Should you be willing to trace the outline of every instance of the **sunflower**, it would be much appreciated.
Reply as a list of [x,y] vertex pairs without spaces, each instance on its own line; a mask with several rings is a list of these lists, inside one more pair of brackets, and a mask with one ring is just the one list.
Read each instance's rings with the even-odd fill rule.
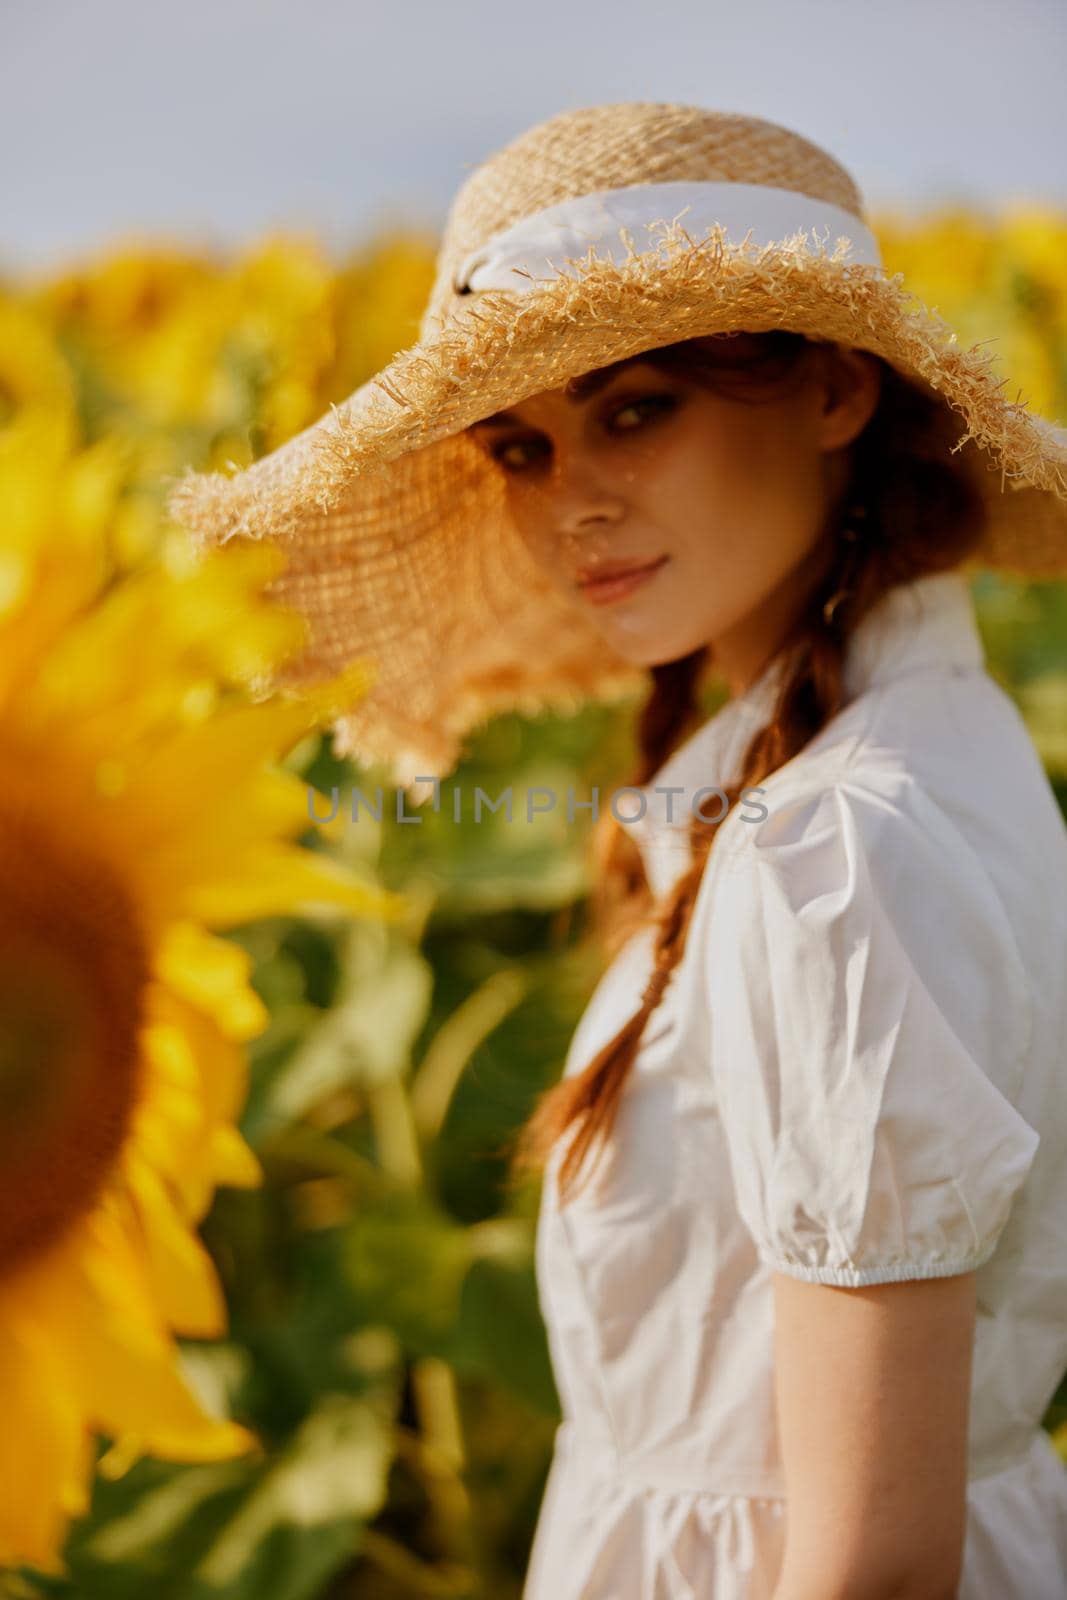
[[76,390],[72,374],[46,318],[13,292],[0,286],[0,423],[6,423],[21,412],[34,408],[50,414],[58,424],[60,419],[72,439],[76,424]]
[[350,696],[370,675],[361,664],[297,701],[256,700],[227,691],[293,647],[302,624],[261,593],[277,562],[262,548],[158,566],[134,577],[110,575],[100,536],[106,497],[85,492],[94,464],[85,450],[40,478],[46,440],[40,418],[0,435],[0,500],[10,511],[0,533],[0,1403],[0,1565],[25,1562],[60,1573],[68,1521],[88,1508],[99,1435],[111,1443],[101,1465],[118,1472],[143,1453],[181,1461],[225,1458],[256,1448],[256,1438],[236,1422],[209,1414],[183,1375],[177,1336],[213,1338],[225,1332],[225,1308],[214,1268],[195,1231],[218,1185],[256,1185],[262,1173],[234,1122],[246,1098],[246,1044],[269,1020],[251,982],[247,954],[219,931],[256,917],[322,902],[392,921],[406,902],[351,877],[325,854],[294,842],[310,826],[305,782],[272,762],[331,715],[334,693]]

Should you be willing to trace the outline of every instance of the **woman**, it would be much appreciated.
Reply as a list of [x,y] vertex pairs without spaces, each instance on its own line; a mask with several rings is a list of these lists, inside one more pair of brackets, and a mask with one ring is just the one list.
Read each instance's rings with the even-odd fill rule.
[[[313,623],[295,682],[370,652],[384,670],[375,699],[338,717],[336,747],[387,760],[405,784],[452,770],[463,733],[496,708],[569,703],[652,679],[638,723],[637,813],[614,796],[598,854],[598,905],[613,956],[573,1038],[562,1077],[523,1130],[515,1170],[546,1163],[537,1241],[538,1280],[564,1414],[526,1578],[526,1600],[879,1596],[1036,1600],[1067,1595],[1067,1477],[1040,1424],[1067,1362],[1067,1013],[1067,830],[1020,716],[986,671],[964,570],[984,564],[1049,578],[1067,572],[1065,436],[1003,400],[981,360],[884,277],[853,181],[832,157],[775,124],[695,108],[640,104],[567,112],[525,135],[469,177],[450,215],[420,341],[330,418],[232,481],[216,475],[179,485],[171,507],[204,540],[243,534],[285,541],[290,563],[278,587]],[[700,245],[674,224],[661,247],[632,250],[632,232],[684,209],[709,232]],[[845,237],[857,261],[809,249],[807,227]],[[710,718],[702,700],[713,674],[732,694]]]

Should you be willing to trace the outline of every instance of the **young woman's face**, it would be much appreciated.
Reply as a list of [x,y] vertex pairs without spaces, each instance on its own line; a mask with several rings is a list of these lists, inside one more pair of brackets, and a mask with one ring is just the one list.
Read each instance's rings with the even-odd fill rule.
[[[829,506],[844,485],[844,448],[861,431],[878,401],[876,358],[844,349],[833,364],[820,360],[786,393],[753,401],[718,397],[692,379],[670,376],[638,358],[619,371],[595,394],[580,399],[561,390],[545,391],[469,429],[504,472],[509,507],[526,546],[554,583],[585,606],[607,643],[625,659],[647,666],[668,662],[708,644],[735,691],[746,686],[769,659],[826,554],[823,536]],[[596,584],[597,576],[621,567],[646,569],[637,579]]]

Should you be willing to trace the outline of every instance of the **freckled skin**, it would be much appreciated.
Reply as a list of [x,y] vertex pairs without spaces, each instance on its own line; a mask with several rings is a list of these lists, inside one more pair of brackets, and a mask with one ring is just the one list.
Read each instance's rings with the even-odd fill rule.
[[[788,392],[751,400],[716,396],[693,379],[674,377],[638,359],[619,372],[598,393],[576,400],[561,389],[543,392],[509,408],[518,421],[493,427],[475,423],[469,431],[481,446],[496,455],[517,528],[534,558],[562,590],[587,608],[594,624],[617,654],[638,665],[664,664],[707,644],[734,693],[741,692],[769,661],[831,554],[825,534],[831,509],[848,485],[848,449],[878,405],[880,368],[872,355],[839,347],[820,347],[815,364]],[[612,603],[597,605],[574,587],[578,569],[606,561],[647,562],[666,554],[670,559],[651,578]]]

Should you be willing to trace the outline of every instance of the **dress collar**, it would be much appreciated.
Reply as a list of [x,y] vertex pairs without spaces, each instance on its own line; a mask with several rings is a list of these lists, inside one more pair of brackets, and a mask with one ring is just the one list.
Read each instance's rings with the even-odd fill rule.
[[[670,755],[648,784],[624,792],[616,808],[641,851],[648,879],[657,898],[666,893],[690,859],[687,830],[696,791],[725,786],[735,774],[749,739],[770,717],[786,662],[778,655],[744,692],[731,698]],[[890,588],[861,620],[846,642],[844,668],[844,704],[899,677],[937,665],[978,670],[986,661],[975,615],[969,579],[957,571],[928,575]],[[712,817],[722,805],[714,794],[705,794],[697,804]],[[634,794],[645,797],[644,816],[636,816],[641,804]],[[682,792],[662,793],[672,787]]]

